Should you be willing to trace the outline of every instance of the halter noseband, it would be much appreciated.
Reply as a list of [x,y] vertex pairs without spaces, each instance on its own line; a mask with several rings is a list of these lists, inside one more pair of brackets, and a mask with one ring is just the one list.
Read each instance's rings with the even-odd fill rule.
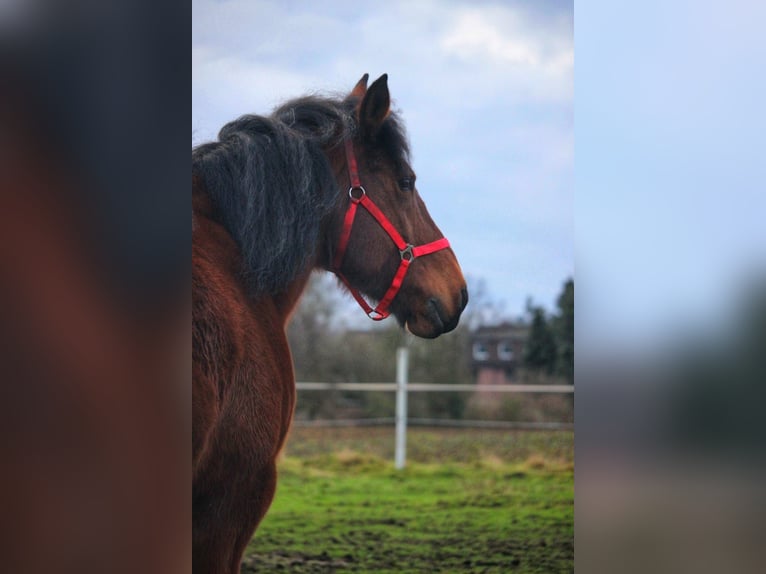
[[[360,181],[351,139],[346,139],[345,146],[350,182],[348,193],[350,201],[344,220],[337,251],[333,263],[333,270],[365,312],[373,320],[378,321],[384,319],[390,315],[388,308],[400,289],[410,265],[414,259],[449,247],[449,242],[445,237],[423,245],[415,246],[406,242],[388,219],[368,196]],[[365,208],[385,231],[399,250],[401,261],[388,290],[375,308],[368,304],[358,290],[352,287],[340,270],[350,237],[354,220],[359,205]]]

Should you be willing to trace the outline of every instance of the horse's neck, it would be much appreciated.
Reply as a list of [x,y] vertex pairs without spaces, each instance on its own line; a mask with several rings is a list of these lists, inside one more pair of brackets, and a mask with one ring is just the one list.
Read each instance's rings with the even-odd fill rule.
[[[218,246],[216,259],[219,263],[228,265],[230,269],[242,265],[238,255],[233,249],[233,239],[220,223],[215,221],[213,217],[213,208],[209,197],[200,178],[194,176],[192,188],[193,219],[192,224],[194,230],[197,216],[206,219],[205,229],[212,241]],[[315,262],[301,271],[291,283],[282,291],[273,295],[268,295],[272,300],[278,314],[286,326],[309,280],[312,270],[319,265]]]

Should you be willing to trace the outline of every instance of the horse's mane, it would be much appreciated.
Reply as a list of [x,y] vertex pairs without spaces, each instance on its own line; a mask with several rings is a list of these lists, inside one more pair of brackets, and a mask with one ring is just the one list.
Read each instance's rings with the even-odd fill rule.
[[[244,279],[251,293],[275,293],[289,284],[306,265],[318,240],[321,222],[341,195],[324,151],[342,144],[345,139],[353,136],[357,128],[353,100],[308,96],[284,103],[269,116],[246,115],[223,126],[218,135],[218,141],[199,145],[192,150],[192,174],[202,178],[213,205],[215,216],[231,234],[241,250]],[[375,139],[394,160],[406,159],[409,153],[406,137],[396,114],[391,114]]]

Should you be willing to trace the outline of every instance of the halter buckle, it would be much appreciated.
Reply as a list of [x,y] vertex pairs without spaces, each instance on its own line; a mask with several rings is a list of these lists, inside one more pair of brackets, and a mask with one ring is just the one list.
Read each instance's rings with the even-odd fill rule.
[[380,321],[386,319],[390,314],[386,311],[378,311],[376,308],[367,312],[368,317],[374,321]]
[[[363,186],[359,185],[357,186],[351,186],[348,191],[349,198],[352,202],[357,203],[361,202],[361,201],[366,194],[366,191]],[[354,191],[358,191],[361,192],[358,197],[354,197]]]
[[414,260],[415,256],[413,252],[414,246],[411,244],[407,244],[405,248],[399,250],[401,259],[408,261]]

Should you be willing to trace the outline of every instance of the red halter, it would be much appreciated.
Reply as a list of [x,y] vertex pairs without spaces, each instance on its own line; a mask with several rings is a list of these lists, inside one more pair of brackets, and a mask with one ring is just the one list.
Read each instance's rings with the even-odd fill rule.
[[[348,191],[350,202],[346,212],[337,251],[333,263],[334,272],[343,282],[368,316],[377,322],[389,316],[388,308],[400,289],[411,262],[418,257],[436,252],[449,247],[449,242],[445,237],[417,247],[405,241],[392,224],[367,195],[360,182],[357,164],[353,149],[353,143],[346,139],[345,146],[350,182],[350,187]],[[352,287],[340,270],[349,240],[358,205],[366,209],[386,232],[399,250],[401,261],[390,286],[383,297],[374,309],[369,305],[358,291]]]

